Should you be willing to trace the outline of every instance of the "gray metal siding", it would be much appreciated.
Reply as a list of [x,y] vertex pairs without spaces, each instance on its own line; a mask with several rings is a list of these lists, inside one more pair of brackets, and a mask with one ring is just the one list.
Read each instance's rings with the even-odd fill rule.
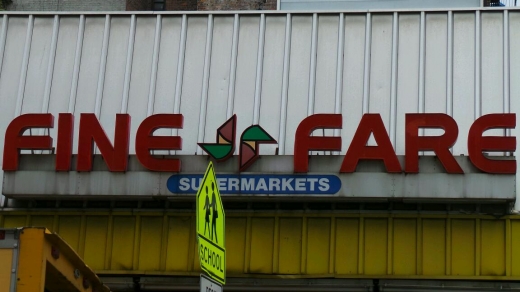
[[347,9],[352,10],[357,9],[361,10],[374,9],[422,9],[439,8],[443,9],[458,8],[477,8],[482,6],[481,0],[280,0],[280,10],[309,10],[313,11],[326,10],[330,10],[334,9],[343,10]]
[[7,10],[14,11],[122,11],[126,10],[126,0],[51,0],[12,0],[12,3],[7,6]]

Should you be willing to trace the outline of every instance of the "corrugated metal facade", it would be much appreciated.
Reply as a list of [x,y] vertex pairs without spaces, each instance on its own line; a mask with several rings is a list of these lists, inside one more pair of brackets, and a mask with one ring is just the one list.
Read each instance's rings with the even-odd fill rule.
[[[0,98],[1,102],[0,133],[4,133],[9,121],[23,113],[49,112],[56,115],[61,112],[81,113],[92,112],[98,116],[109,137],[114,135],[115,113],[129,113],[132,117],[130,154],[134,153],[135,134],[140,121],[154,113],[183,113],[185,126],[177,132],[183,137],[183,149],[176,154],[203,154],[196,142],[213,142],[216,128],[235,112],[238,117],[237,133],[241,133],[249,125],[258,123],[278,141],[278,145],[263,145],[260,154],[274,154],[277,146],[280,155],[293,154],[295,129],[302,119],[314,113],[343,113],[343,130],[334,132],[343,138],[343,154],[347,148],[363,113],[380,113],[398,155],[404,154],[404,113],[442,112],[453,116],[459,125],[459,138],[453,149],[454,155],[467,155],[467,132],[472,122],[485,113],[520,112],[520,83],[513,81],[520,79],[520,32],[520,10],[430,11],[323,13],[248,13],[182,14],[46,15],[4,14],[0,31]],[[74,142],[77,146],[78,123],[76,121]],[[51,136],[56,137],[56,129],[51,129]],[[425,130],[431,134],[441,130]],[[323,133],[331,136],[332,129]],[[511,134],[518,136],[516,128]]]

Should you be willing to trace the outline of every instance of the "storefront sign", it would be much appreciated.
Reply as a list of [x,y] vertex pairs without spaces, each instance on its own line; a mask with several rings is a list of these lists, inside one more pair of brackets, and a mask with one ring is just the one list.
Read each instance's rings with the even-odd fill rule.
[[[457,123],[450,115],[437,113],[405,114],[405,162],[403,167],[399,162],[383,122],[379,114],[367,114],[363,115],[339,169],[331,169],[331,172],[354,173],[360,160],[378,160],[383,162],[387,173],[419,173],[419,151],[433,151],[448,174],[460,174],[464,172],[453,156],[450,150],[459,135]],[[127,170],[129,152],[130,114],[116,114],[114,143],[112,144],[94,114],[81,114],[79,128],[76,171],[83,172],[91,171],[93,151],[95,142],[110,171],[123,172]],[[468,133],[468,153],[471,163],[482,172],[493,174],[516,174],[516,160],[494,159],[486,155],[482,152],[516,152],[516,137],[494,136],[483,136],[484,132],[491,129],[513,129],[516,125],[516,114],[488,114],[479,118],[472,124]],[[147,170],[163,172],[181,172],[181,161],[176,158],[165,158],[151,155],[150,150],[182,150],[182,138],[178,136],[153,136],[155,131],[162,128],[179,129],[183,127],[183,114],[157,114],[147,117],[139,126],[136,133],[135,152],[139,161]],[[341,129],[343,125],[342,114],[315,114],[304,119],[296,129],[294,149],[294,173],[307,173],[309,169],[309,151],[341,151],[342,138],[330,136],[312,136],[313,132],[318,129]],[[52,138],[48,135],[32,136],[23,136],[24,132],[29,129],[42,128],[47,129],[55,127],[53,114],[25,114],[14,119],[7,128],[5,136],[3,171],[16,171],[18,167],[20,150],[53,150]],[[55,171],[72,171],[73,114],[59,114]],[[274,139],[258,125],[254,125],[245,130],[241,137],[239,171],[245,171],[258,156],[258,143],[276,143]],[[217,130],[217,145],[225,147],[220,160],[230,157],[234,144]],[[419,136],[421,129],[441,129],[445,132],[439,136]],[[372,135],[378,146],[368,146],[367,142]],[[211,144],[199,144],[207,153]]]
[[202,182],[201,187],[197,193],[196,200],[197,234],[198,247],[201,269],[206,272],[213,279],[221,284],[225,284],[226,276],[226,260],[225,237],[225,214],[218,186],[215,175],[215,171],[212,163],[210,162],[204,175]]

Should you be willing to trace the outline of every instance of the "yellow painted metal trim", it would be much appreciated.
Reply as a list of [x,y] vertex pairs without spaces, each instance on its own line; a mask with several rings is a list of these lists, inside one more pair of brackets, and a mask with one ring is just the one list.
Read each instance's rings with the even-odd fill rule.
[[[232,228],[226,231],[226,243],[238,248],[228,266],[227,274],[231,277],[312,278],[326,277],[347,278],[434,279],[520,280],[520,266],[517,262],[520,252],[520,216],[508,216],[498,219],[491,216],[477,215],[421,214],[342,213],[334,211],[330,212],[303,213],[257,212],[227,213],[226,220]],[[196,254],[194,213],[169,211],[157,212],[92,212],[36,212],[2,211],[0,224],[41,222],[68,236],[80,255],[100,273],[122,275],[176,275],[197,276],[200,271]],[[122,248],[121,241],[128,239],[128,245]],[[254,243],[261,246],[261,250],[253,247]],[[412,254],[406,258],[407,250]],[[337,252],[348,253],[348,257]]]

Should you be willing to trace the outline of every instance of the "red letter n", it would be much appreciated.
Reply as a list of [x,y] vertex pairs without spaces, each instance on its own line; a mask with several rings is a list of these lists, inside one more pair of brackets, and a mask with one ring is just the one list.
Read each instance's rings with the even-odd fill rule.
[[[423,150],[433,150],[448,173],[463,173],[463,171],[451,153],[450,149],[456,141],[458,134],[458,127],[454,119],[449,115],[437,113],[429,114],[406,114],[405,152],[406,158],[405,172],[410,173],[416,173],[419,171],[418,162],[418,151]],[[442,129],[446,132],[440,136],[418,136],[419,128],[438,128]]]
[[23,134],[27,129],[36,128],[53,128],[54,120],[53,114],[46,114],[26,114],[16,117],[7,127],[5,135],[3,163],[3,171],[15,171],[18,169],[19,155],[21,149],[45,150],[52,150],[52,139],[49,135],[37,136],[23,136]]
[[95,115],[91,113],[88,114],[81,114],[80,121],[78,147],[78,154],[77,171],[90,171],[92,168],[92,158],[95,142],[99,149],[110,171],[126,171],[128,160],[129,145],[130,123],[130,116],[127,114],[117,114],[116,119],[114,143],[113,147]]
[[315,114],[304,119],[299,125],[296,131],[295,137],[294,156],[294,173],[304,173],[308,172],[308,152],[320,150],[329,151],[341,151],[341,137],[327,137],[311,136],[312,132],[317,129],[323,129],[327,128],[332,129],[342,129],[342,114]]

